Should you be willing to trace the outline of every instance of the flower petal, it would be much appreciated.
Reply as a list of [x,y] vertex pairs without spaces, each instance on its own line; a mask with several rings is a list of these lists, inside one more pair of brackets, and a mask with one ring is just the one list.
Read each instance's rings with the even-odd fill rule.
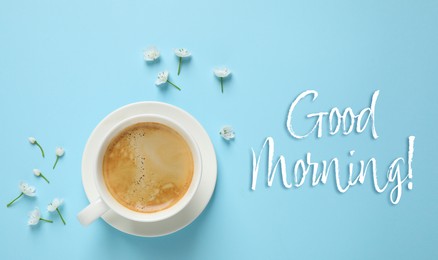
[[28,186],[28,184],[24,182],[20,182],[19,187],[19,188],[22,193]]
[[226,126],[222,127],[222,128],[220,132],[220,135],[226,140],[228,141],[235,138],[235,134],[233,128],[230,126]]
[[62,205],[63,201],[64,200],[56,198],[52,201],[51,205],[52,204],[54,208],[55,206],[55,209],[60,207]]
[[22,182],[21,182],[19,186],[20,189],[22,193],[23,193],[28,196],[32,197],[36,195],[35,192],[36,194],[36,188],[32,186],[29,185],[29,184]]
[[41,213],[39,209],[40,208],[35,208],[31,213],[30,211],[30,215],[28,221],[28,225],[37,225],[39,223],[41,215]]
[[40,219],[32,218],[31,217],[28,221],[28,225],[37,225],[38,224]]
[[162,80],[157,79],[155,82],[156,87],[157,86],[160,86],[166,83],[167,82],[163,82]]
[[47,210],[50,212],[53,212],[58,208],[56,207],[51,203],[47,206]]
[[191,56],[191,54],[187,49],[183,48],[179,48],[174,50],[176,56],[183,58]]
[[28,139],[31,144],[34,144],[36,141],[37,140],[33,137],[29,137]]
[[169,73],[168,71],[164,71],[159,73],[158,72],[157,79],[155,82],[155,85],[159,86],[164,84],[167,83]]
[[63,148],[61,147],[57,147],[55,153],[56,151],[56,155],[59,157],[63,156],[65,152]]
[[231,71],[227,68],[217,68],[213,70],[215,71],[214,72],[215,76],[222,78],[228,77],[231,73]]
[[147,61],[153,61],[159,58],[160,54],[160,53],[156,47],[154,46],[150,46],[152,47],[148,47],[144,52],[144,59]]
[[33,169],[33,172],[35,176],[40,176],[41,175],[41,171],[38,169]]

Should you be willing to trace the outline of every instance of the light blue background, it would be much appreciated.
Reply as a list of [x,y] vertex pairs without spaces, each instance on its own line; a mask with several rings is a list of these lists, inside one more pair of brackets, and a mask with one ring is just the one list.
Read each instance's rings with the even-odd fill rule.
[[[276,3],[265,1],[114,1],[0,1],[0,45],[1,201],[5,205],[18,194],[17,184],[24,179],[38,188],[36,199],[22,198],[12,208],[0,207],[0,259],[119,259],[123,257],[134,259],[321,259],[438,259],[438,176],[436,172],[438,68],[438,1],[283,1]],[[80,227],[75,215],[88,204],[81,182],[81,156],[88,137],[100,120],[113,110],[131,102],[155,100],[171,103],[188,111],[202,123],[212,139],[218,158],[218,179],[214,196],[203,214],[191,225],[175,234],[158,238],[140,238],[121,233],[100,220],[87,228]],[[364,185],[352,187],[345,195],[336,191],[331,177],[325,186],[310,187],[309,183],[298,189],[283,189],[278,177],[271,188],[266,187],[264,178],[260,177],[256,191],[251,191],[251,147],[258,152],[267,135],[276,140],[276,156],[285,155],[290,173],[294,162],[310,151],[317,162],[339,156],[344,174],[348,162],[377,158],[379,176],[384,176],[392,159],[406,155],[408,135],[416,135],[413,171],[413,191],[404,188],[401,202],[396,206],[389,204],[389,189],[381,194],[374,193],[369,175]],[[304,117],[305,113],[326,111],[335,106],[342,108],[350,106],[357,112],[369,104],[374,91],[380,89],[376,112],[377,141],[371,138],[369,129],[362,134],[328,136],[326,127],[321,140],[313,137],[298,142],[289,136],[285,127],[287,110],[295,97],[305,89],[316,89],[320,95],[315,102],[304,102],[297,118],[297,128],[304,132],[312,123]],[[37,205],[44,210],[53,197],[63,197],[66,203],[62,209],[68,225],[63,226],[58,217],[43,211],[43,215],[56,221],[52,224],[41,223],[36,229],[26,226],[28,212]],[[154,86],[156,74],[165,68],[171,72],[170,79],[184,88],[180,93],[171,87],[161,90]],[[232,78],[225,82],[225,93],[221,94],[218,80],[212,75],[212,68],[226,64],[233,72]],[[171,50],[183,46],[193,52],[193,59],[183,64],[180,77],[176,76],[177,60]],[[156,45],[163,55],[158,63],[149,65],[144,62],[142,52],[148,45]],[[236,129],[237,139],[228,145],[217,133],[223,124],[231,124]],[[55,147],[63,145],[67,151],[55,171],[51,170]],[[35,136],[46,150],[47,158],[43,161],[37,148],[28,144],[27,136]],[[51,181],[50,185],[33,176],[32,168],[40,168]],[[346,157],[351,148],[357,151],[353,158]],[[264,160],[260,174],[266,173]]]

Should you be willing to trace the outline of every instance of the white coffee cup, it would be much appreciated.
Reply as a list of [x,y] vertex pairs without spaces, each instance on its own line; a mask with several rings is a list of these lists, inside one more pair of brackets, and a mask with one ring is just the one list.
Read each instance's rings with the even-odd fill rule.
[[[93,222],[104,214],[109,211],[113,211],[120,216],[133,221],[142,222],[157,222],[172,217],[186,207],[193,197],[199,185],[201,178],[201,174],[202,165],[200,151],[194,139],[187,131],[187,130],[175,121],[169,118],[156,114],[141,114],[123,120],[110,130],[107,133],[99,145],[98,153],[93,156],[92,161],[95,161],[94,171],[85,174],[92,174],[96,190],[99,194],[99,198],[92,202],[77,215],[78,220],[82,225],[86,226]],[[114,137],[123,130],[130,126],[142,122],[150,122],[161,123],[175,130],[182,136],[188,145],[192,154],[194,165],[194,170],[192,180],[190,185],[184,196],[176,203],[172,206],[163,210],[151,213],[143,213],[131,210],[118,202],[109,192],[104,181],[102,172],[103,158],[109,144]]]

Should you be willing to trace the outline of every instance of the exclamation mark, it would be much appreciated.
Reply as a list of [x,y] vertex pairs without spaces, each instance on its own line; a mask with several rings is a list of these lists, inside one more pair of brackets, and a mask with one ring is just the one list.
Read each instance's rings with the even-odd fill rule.
[[[414,144],[415,136],[409,136],[409,141],[408,158],[408,177],[410,180],[412,180],[412,164],[414,149]],[[409,180],[408,186],[407,186],[409,190],[411,190],[413,189],[413,185],[412,181],[410,181]]]

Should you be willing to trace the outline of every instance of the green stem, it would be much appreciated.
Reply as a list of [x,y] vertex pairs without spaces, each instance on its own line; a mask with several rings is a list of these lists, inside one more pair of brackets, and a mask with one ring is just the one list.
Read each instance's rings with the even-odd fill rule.
[[63,217],[58,208],[56,210],[58,213],[64,225],[66,225],[66,223]]
[[180,74],[180,70],[182,61],[182,57],[179,57],[178,74],[177,72],[178,77]]
[[38,220],[44,221],[49,223],[53,223],[53,221],[51,220],[49,220],[41,218]]
[[54,170],[58,162],[59,158],[59,157],[58,155],[54,164],[53,168]]
[[50,183],[48,179],[41,173],[40,176],[48,183]]
[[221,88],[223,94],[223,77],[219,78],[221,79]]
[[168,80],[167,81],[167,82],[176,88],[180,91],[181,91],[181,88],[180,88]]
[[8,204],[7,203],[7,207],[9,207],[18,199],[25,193],[21,192],[21,194]]
[[35,143],[39,148],[41,151],[43,159],[45,156],[44,151],[40,144],[36,141],[35,142]]

